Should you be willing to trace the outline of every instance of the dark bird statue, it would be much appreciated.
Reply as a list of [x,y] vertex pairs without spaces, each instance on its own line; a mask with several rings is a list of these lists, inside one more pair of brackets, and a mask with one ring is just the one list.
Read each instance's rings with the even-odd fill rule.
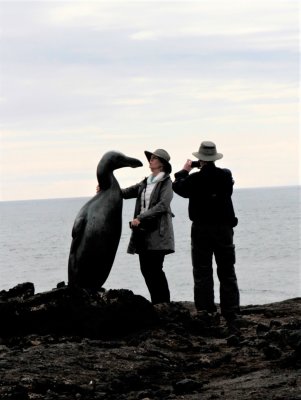
[[74,223],[72,233],[72,240],[68,265],[68,284],[72,287],[78,287],[96,290],[100,289],[107,279],[112,267],[120,240],[122,225],[122,212],[123,200],[121,190],[118,182],[113,173],[114,170],[125,167],[130,167],[135,168],[144,165],[137,159],[129,157],[119,152],[113,151],[109,151],[102,156],[97,168],[97,179],[100,187],[100,191],[82,207],[77,216]]

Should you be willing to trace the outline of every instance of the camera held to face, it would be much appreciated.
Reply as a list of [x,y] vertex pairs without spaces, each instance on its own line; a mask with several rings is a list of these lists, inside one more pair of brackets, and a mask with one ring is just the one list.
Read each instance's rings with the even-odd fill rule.
[[200,166],[200,161],[192,161],[191,164],[191,168],[199,168]]

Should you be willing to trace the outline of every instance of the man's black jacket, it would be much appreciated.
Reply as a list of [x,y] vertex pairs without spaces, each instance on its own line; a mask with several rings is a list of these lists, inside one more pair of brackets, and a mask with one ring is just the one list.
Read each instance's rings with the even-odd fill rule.
[[185,170],[181,170],[175,174],[175,180],[173,183],[173,191],[184,198],[189,198],[189,217],[192,221],[204,224],[225,225],[236,226],[238,221],[235,215],[231,198],[233,190],[233,178],[230,170],[216,167],[214,163],[211,162],[204,165],[200,171],[190,174]]

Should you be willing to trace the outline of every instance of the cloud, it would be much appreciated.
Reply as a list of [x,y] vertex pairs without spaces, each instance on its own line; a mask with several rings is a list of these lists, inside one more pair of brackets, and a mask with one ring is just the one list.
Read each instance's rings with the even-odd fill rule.
[[161,36],[160,32],[150,31],[140,31],[132,34],[130,34],[130,38],[134,40],[155,40],[157,39]]
[[[289,151],[296,147],[298,135],[298,8],[295,2],[284,0],[264,0],[226,1],[213,0],[209,1],[146,1],[0,2],[2,35],[0,40],[1,62],[1,167],[5,172],[3,188],[5,198],[28,196],[32,179],[32,196],[58,197],[56,181],[64,182],[71,194],[85,194],[83,181],[92,182],[96,163],[103,152],[118,146],[120,150],[140,157],[145,148],[164,147],[171,152],[175,171],[179,168],[203,138],[215,141],[230,155],[228,159],[238,172],[240,186],[254,184],[256,173],[250,177],[248,170],[248,158],[239,156],[245,154],[251,140],[259,149],[262,142],[269,143],[271,150],[270,164],[276,168],[263,168],[264,162],[260,161],[261,184],[292,182],[297,161],[294,152],[291,165],[277,166],[277,153],[284,136],[290,144]],[[141,178],[141,171],[125,171],[121,173],[122,181],[131,182]],[[263,160],[259,151],[256,159]],[[142,174],[149,173],[146,165]],[[23,189],[18,194],[17,186]]]

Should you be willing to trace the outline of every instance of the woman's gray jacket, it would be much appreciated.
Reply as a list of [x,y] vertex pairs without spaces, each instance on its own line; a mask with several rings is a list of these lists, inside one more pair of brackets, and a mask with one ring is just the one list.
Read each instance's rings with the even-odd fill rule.
[[[174,252],[175,248],[174,243],[174,235],[172,221],[173,215],[171,211],[170,204],[173,196],[172,183],[169,175],[167,174],[161,181],[157,182],[151,194],[149,205],[149,208],[144,213],[140,214],[141,208],[141,197],[147,185],[147,178],[137,184],[122,190],[123,199],[137,198],[134,213],[134,218],[138,218],[141,222],[156,219],[158,220],[155,230],[145,232],[145,250],[157,250],[164,251],[166,254]],[[131,254],[139,253],[134,232],[132,232],[127,252]]]

